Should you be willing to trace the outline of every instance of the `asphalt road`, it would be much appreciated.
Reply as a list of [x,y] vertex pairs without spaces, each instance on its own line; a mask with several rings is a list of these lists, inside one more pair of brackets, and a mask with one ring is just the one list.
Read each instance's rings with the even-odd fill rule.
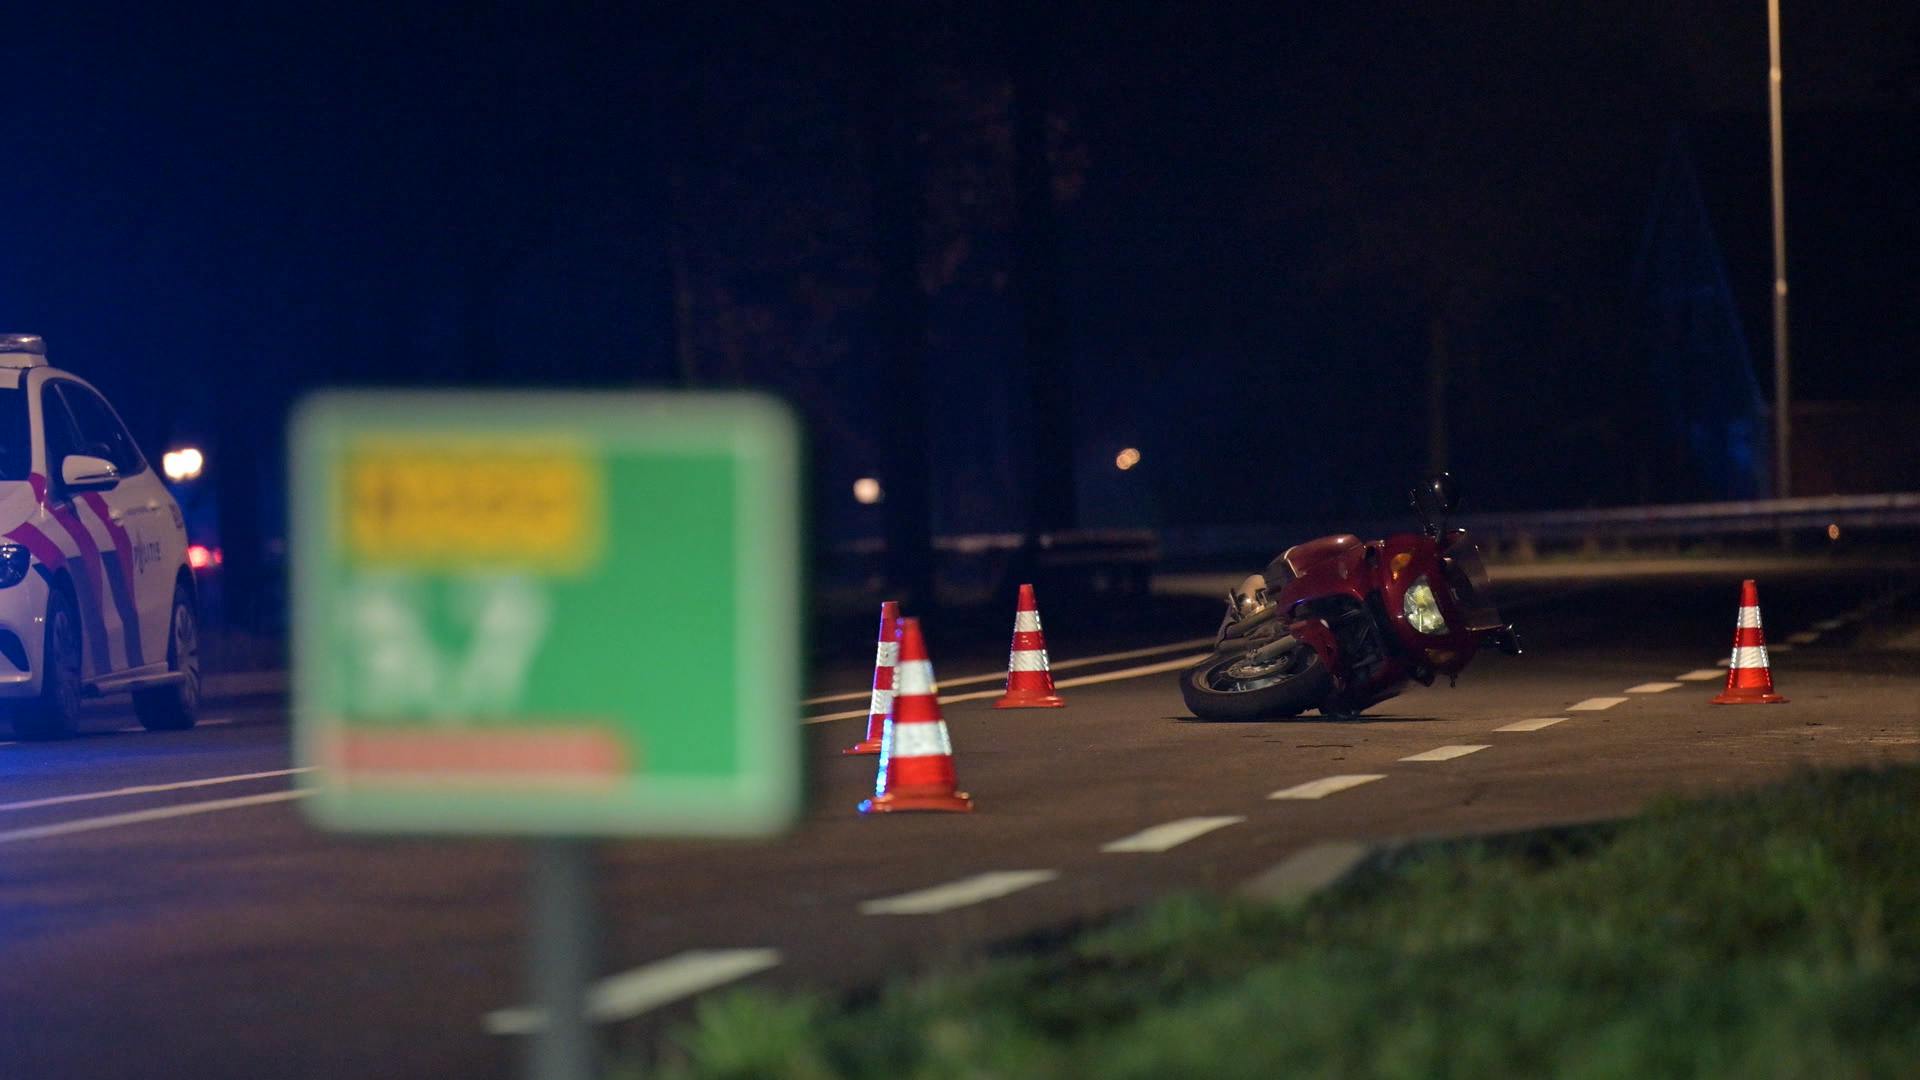
[[[1416,689],[1356,720],[1204,725],[1185,716],[1169,664],[1189,655],[1217,618],[1210,601],[1169,596],[1116,609],[1043,607],[1054,661],[1131,654],[1060,668],[1068,709],[998,713],[978,698],[946,707],[962,782],[979,800],[977,814],[861,818],[852,807],[871,786],[874,760],[839,756],[861,726],[856,717],[808,724],[814,798],[804,827],[776,844],[622,843],[600,849],[606,1008],[614,1042],[642,1044],[691,1009],[686,991],[710,984],[856,989],[898,971],[1055,931],[1180,889],[1230,889],[1314,842],[1461,834],[1622,816],[1658,795],[1755,784],[1801,766],[1920,761],[1920,569],[1837,566],[1811,561],[1763,568],[1761,600],[1783,706],[1711,707],[1714,680],[1680,681],[1728,654],[1742,566],[1689,564],[1653,576],[1532,573],[1499,594],[1530,655],[1479,659],[1455,688]],[[293,804],[284,702],[270,695],[223,703],[200,730],[170,735],[123,731],[130,718],[103,709],[84,737],[61,743],[0,745],[0,1077],[490,1077],[517,1073],[525,1013],[503,1012],[521,1001],[525,852],[505,842],[341,839],[308,829]],[[926,629],[947,693],[984,692],[1005,648],[1006,631],[959,619]],[[865,675],[835,657],[871,655],[864,623],[849,646],[818,657],[820,696],[856,695],[808,707],[814,719],[861,707]]]

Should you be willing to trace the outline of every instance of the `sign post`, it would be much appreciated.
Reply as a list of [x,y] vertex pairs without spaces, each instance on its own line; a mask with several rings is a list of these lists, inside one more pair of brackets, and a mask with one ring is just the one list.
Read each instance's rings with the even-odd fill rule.
[[324,828],[379,833],[534,837],[533,976],[547,1022],[534,1058],[539,1075],[582,1076],[592,1057],[583,1007],[594,947],[588,839],[625,836],[767,836],[787,828],[800,808],[798,432],[789,412],[769,399],[739,393],[361,393],[320,394],[302,405],[289,438],[293,488],[293,696],[296,755],[310,819]]
[[546,1015],[546,1025],[533,1036],[529,1056],[531,1078],[578,1078],[596,1075],[596,1058],[587,1009],[587,988],[594,974],[598,924],[593,896],[589,845],[579,840],[549,839],[534,842],[530,918],[529,980],[532,1002]]

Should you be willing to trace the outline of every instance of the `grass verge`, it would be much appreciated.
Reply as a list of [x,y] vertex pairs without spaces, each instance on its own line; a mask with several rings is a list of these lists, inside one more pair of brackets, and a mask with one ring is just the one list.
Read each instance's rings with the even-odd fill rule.
[[1393,867],[1290,908],[1200,895],[1176,898],[1040,953],[998,957],[899,981],[858,1003],[742,992],[708,998],[669,1044],[657,1072],[676,1077],[915,1077],[1630,1076],[1912,1076],[1920,1065],[1920,769],[1804,775],[1780,785],[1729,798],[1661,803],[1641,818],[1581,836],[1552,835],[1530,845],[1484,843],[1435,846],[1406,854]]

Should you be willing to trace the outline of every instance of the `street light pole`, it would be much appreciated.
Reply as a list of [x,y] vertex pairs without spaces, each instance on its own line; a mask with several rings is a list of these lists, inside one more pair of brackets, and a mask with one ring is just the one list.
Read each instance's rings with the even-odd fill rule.
[[1779,0],[1768,0],[1770,66],[1769,77],[1774,286],[1773,301],[1775,380],[1774,409],[1774,448],[1775,494],[1784,499],[1791,494],[1790,471],[1791,401],[1789,366],[1783,156],[1782,83]]

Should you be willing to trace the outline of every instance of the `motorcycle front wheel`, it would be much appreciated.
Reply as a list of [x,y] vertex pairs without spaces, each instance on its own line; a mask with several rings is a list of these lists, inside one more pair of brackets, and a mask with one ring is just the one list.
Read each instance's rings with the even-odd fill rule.
[[1317,654],[1306,642],[1284,637],[1257,650],[1241,649],[1218,653],[1183,673],[1181,681],[1182,696],[1188,709],[1201,719],[1233,721],[1291,717],[1320,705],[1332,691],[1334,681]]

